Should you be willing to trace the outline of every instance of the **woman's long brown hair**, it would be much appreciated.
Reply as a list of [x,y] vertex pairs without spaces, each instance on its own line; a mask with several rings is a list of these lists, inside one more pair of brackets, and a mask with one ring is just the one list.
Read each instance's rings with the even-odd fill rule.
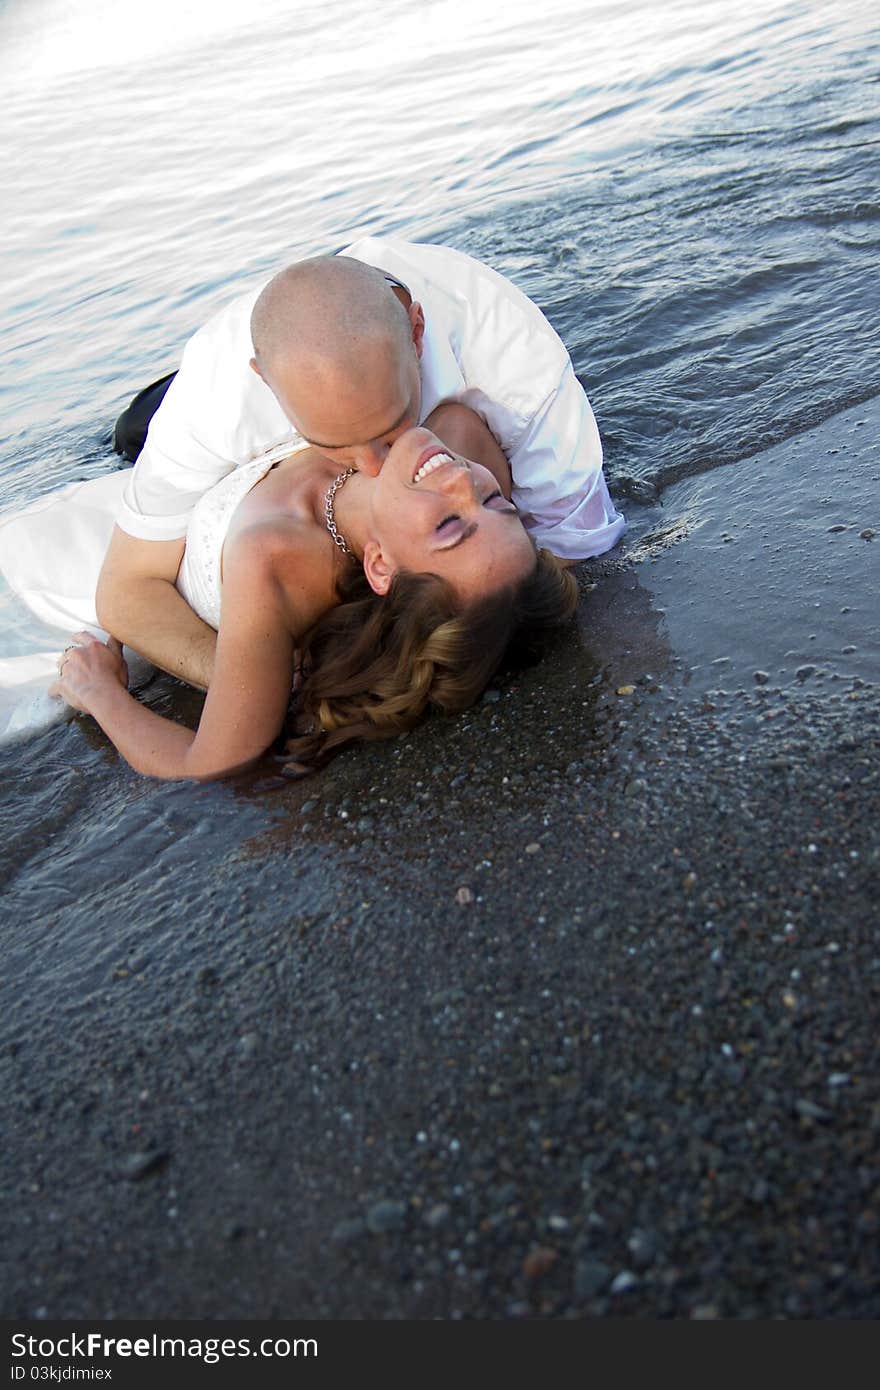
[[482,693],[515,637],[530,642],[572,614],[577,602],[577,586],[571,574],[548,552],[541,550],[529,575],[513,586],[463,609],[448,582],[433,574],[398,573],[385,597],[372,592],[359,566],[351,566],[339,583],[340,604],[327,612],[309,632],[302,645],[303,679],[292,708],[294,734],[287,741],[285,753],[304,769],[318,767],[350,741],[389,738],[414,727],[431,709],[453,714],[470,706]]

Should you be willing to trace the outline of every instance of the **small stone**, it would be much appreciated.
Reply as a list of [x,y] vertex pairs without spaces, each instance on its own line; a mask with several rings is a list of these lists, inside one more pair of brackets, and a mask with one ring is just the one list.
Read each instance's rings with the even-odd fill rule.
[[626,684],[618,687],[616,691],[617,695],[623,697],[629,696],[633,694],[635,690],[635,685],[631,684]]
[[575,1271],[574,1288],[575,1296],[581,1299],[588,1299],[595,1296],[607,1286],[611,1277],[611,1271],[604,1263],[586,1258],[579,1261]]
[[129,971],[134,974],[140,973],[145,969],[149,962],[148,955],[141,953],[137,953],[130,956],[126,961],[126,965]]
[[795,675],[799,681],[804,681],[814,674],[816,670],[815,665],[809,664],[805,664],[796,668]]
[[762,670],[758,670],[753,673],[754,682],[759,685],[766,685],[769,681],[770,677],[768,672]]
[[624,794],[627,796],[635,796],[647,790],[648,784],[646,780],[641,778],[634,778],[627,782],[624,788]]
[[367,1235],[367,1224],[360,1218],[352,1218],[338,1222],[332,1233],[332,1240],[338,1244],[348,1244]]
[[529,855],[534,855],[540,852],[541,847],[539,843],[535,842],[531,842],[525,846],[524,852]]
[[301,805],[301,813],[304,817],[310,814],[318,807],[318,801],[314,798],[309,798]]
[[832,1088],[839,1088],[848,1085],[850,1080],[850,1074],[842,1072],[834,1072],[829,1075],[827,1079],[828,1086]]
[[636,1229],[628,1241],[628,1248],[637,1267],[644,1269],[653,1263],[657,1254],[657,1244],[656,1237],[649,1231]]
[[619,1273],[614,1279],[611,1285],[611,1293],[616,1294],[625,1293],[638,1286],[639,1282],[638,1276],[631,1271],[625,1270]]
[[525,1319],[530,1317],[532,1310],[530,1304],[523,1300],[517,1300],[508,1305],[506,1311],[506,1316],[510,1319]]
[[552,1248],[539,1246],[533,1248],[524,1259],[522,1269],[523,1275],[528,1279],[532,1280],[540,1278],[550,1270],[558,1258],[558,1252]]
[[567,1218],[553,1213],[548,1219],[548,1227],[555,1232],[564,1233],[570,1229],[570,1223]]
[[128,1155],[123,1161],[120,1167],[121,1175],[129,1181],[139,1181],[149,1175],[158,1171],[166,1165],[170,1156],[168,1152],[160,1149],[140,1151]]
[[474,896],[470,888],[465,885],[461,885],[457,890],[455,895],[456,901],[459,905],[468,905],[474,901]]
[[865,528],[859,533],[859,537],[864,540],[869,541],[873,539],[875,535],[874,529],[870,528]]
[[405,1203],[392,1200],[384,1200],[375,1204],[368,1212],[366,1220],[369,1231],[374,1234],[378,1234],[402,1230],[405,1223],[407,1209]]
[[260,1040],[259,1035],[255,1032],[251,1031],[241,1036],[238,1040],[237,1048],[239,1055],[244,1058],[248,1058],[254,1055],[258,1049]]
[[433,1205],[424,1215],[424,1221],[431,1229],[436,1229],[445,1224],[449,1217],[451,1209],[449,1205],[444,1203]]
[[835,524],[828,528],[828,533],[831,534],[844,532],[849,528],[843,524]]
[[821,1107],[806,1099],[796,1099],[794,1107],[795,1111],[800,1117],[817,1121],[826,1121],[832,1118],[831,1114],[828,1110]]

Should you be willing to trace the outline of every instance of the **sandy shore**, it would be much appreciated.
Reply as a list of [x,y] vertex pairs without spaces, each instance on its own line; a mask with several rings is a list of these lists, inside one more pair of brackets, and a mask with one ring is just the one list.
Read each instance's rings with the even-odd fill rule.
[[[872,401],[741,465],[677,485],[657,508],[637,510],[625,552],[584,567],[580,624],[541,666],[502,681],[470,716],[346,758],[308,784],[159,787],[130,775],[82,723],[51,734],[6,768],[2,1010],[3,1315],[8,1318],[594,1317],[875,1317],[880,1315],[878,812],[880,741],[876,607],[880,406]],[[45,808],[39,844],[15,839],[15,797],[39,796]]]

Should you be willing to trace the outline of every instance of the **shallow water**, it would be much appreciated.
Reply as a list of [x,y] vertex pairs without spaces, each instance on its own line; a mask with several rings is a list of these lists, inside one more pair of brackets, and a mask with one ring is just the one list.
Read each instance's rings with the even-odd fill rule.
[[[284,262],[376,231],[449,242],[503,270],[540,303],[565,340],[601,422],[612,489],[631,519],[631,546],[661,522],[669,531],[701,511],[693,476],[746,458],[879,391],[877,251],[880,247],[878,69],[880,38],[869,7],[858,3],[770,3],[733,12],[724,4],[549,0],[539,14],[524,0],[499,8],[486,0],[297,5],[261,0],[249,6],[193,0],[152,5],[147,33],[134,0],[12,0],[0,8],[4,117],[0,142],[10,209],[0,232],[4,294],[0,316],[0,507],[114,465],[108,442],[114,417],[139,385],[176,365],[184,340],[223,300]],[[91,915],[104,913],[132,865],[164,861],[154,828],[170,800],[192,808],[173,853],[192,858],[213,826],[226,854],[247,823],[270,824],[278,807],[228,788],[167,790],[133,779],[82,720],[3,755],[6,855],[16,911],[36,919],[61,912],[71,884],[105,865],[86,893]],[[730,493],[731,526],[770,500],[752,474]],[[814,481],[793,472],[787,505],[810,509]],[[158,698],[181,708],[171,688]]]

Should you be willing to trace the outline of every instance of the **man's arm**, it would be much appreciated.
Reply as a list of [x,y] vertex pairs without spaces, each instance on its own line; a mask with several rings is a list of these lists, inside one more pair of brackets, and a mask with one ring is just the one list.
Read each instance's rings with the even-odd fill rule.
[[96,598],[97,618],[104,629],[169,673],[199,688],[207,689],[212,677],[217,633],[202,621],[174,587],[185,545],[184,538],[167,541],[147,541],[134,538],[116,526],[98,583]]

